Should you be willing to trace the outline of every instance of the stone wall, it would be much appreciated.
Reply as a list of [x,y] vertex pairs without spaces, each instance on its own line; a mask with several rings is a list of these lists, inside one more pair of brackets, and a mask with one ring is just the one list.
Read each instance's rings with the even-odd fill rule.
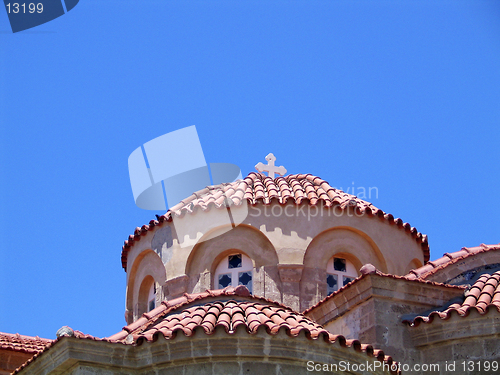
[[[492,374],[500,372],[500,313],[492,307],[486,315],[481,315],[473,308],[465,318],[453,312],[449,319],[443,320],[436,317],[429,323],[421,323],[415,327],[409,327],[409,333],[414,346],[420,352],[420,363],[439,364],[441,370],[435,374]],[[485,366],[491,366],[494,361],[497,365],[497,370],[486,371]]]

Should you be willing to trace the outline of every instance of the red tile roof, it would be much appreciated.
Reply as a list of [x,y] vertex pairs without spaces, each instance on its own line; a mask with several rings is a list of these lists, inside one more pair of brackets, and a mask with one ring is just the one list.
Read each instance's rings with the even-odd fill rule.
[[429,262],[423,266],[417,269],[411,270],[409,274],[406,275],[407,278],[414,279],[425,279],[449,266],[472,256],[482,253],[492,251],[500,251],[500,243],[495,245],[489,245],[481,244],[480,246],[468,248],[464,247],[459,251],[451,253],[445,253],[443,257]]
[[[393,363],[392,357],[386,356],[383,351],[374,349],[371,345],[362,344],[357,340],[347,340],[344,336],[332,334],[314,321],[282,304],[260,297],[252,296],[245,286],[218,290],[208,290],[204,293],[188,294],[171,301],[163,301],[161,305],[148,313],[143,314],[141,318],[129,325],[124,327],[120,332],[103,340],[115,342],[141,344],[148,341],[155,341],[158,336],[162,335],[167,339],[175,339],[179,332],[188,337],[192,336],[197,332],[203,332],[208,335],[213,334],[217,327],[221,327],[229,334],[233,334],[240,326],[250,334],[255,334],[262,327],[269,335],[275,335],[280,331],[284,331],[291,337],[296,337],[303,331],[307,338],[313,340],[321,339],[329,343],[339,342],[341,346],[352,348],[357,351],[363,352],[389,364]],[[199,303],[203,300],[207,301],[203,304]]]
[[427,284],[449,288],[456,289],[464,289],[467,287],[459,285],[460,286],[446,284],[437,282],[411,278],[407,276],[401,276],[383,273],[370,264],[367,264],[360,269],[361,275],[356,278],[347,284],[343,286],[336,291],[332,293],[314,305],[304,311],[303,310],[303,314],[307,314],[313,310],[318,307],[326,301],[343,292],[352,285],[356,284],[358,282],[362,279],[366,277],[370,274],[375,274],[379,276],[384,277],[395,279],[405,280],[414,282]]
[[[296,336],[304,330],[309,338],[314,339],[321,337],[330,341],[335,341],[340,337],[330,333],[322,327],[301,314],[295,312],[286,306],[264,298],[251,296],[249,291],[244,286],[236,287],[190,295],[186,295],[176,300],[166,301],[160,306],[130,325],[125,327],[119,337],[113,336],[108,339],[123,339],[125,335],[132,334],[136,343],[143,340],[152,341],[155,334],[161,334],[168,339],[174,339],[177,332],[182,332],[186,336],[192,336],[197,328],[209,335],[213,333],[217,326],[222,326],[228,334],[234,333],[240,324],[250,333],[256,333],[261,326],[270,334],[276,334],[281,329],[285,329],[290,336]],[[190,306],[195,302],[206,299],[212,299],[216,299],[202,305]],[[236,300],[232,298],[244,297],[244,300]]]
[[422,234],[409,224],[377,208],[370,203],[332,187],[324,179],[308,174],[296,174],[283,177],[271,178],[260,173],[251,172],[245,179],[234,182],[205,188],[193,194],[173,207],[164,215],[157,220],[151,220],[149,224],[137,227],[134,233],[126,240],[122,249],[122,266],[126,271],[128,251],[130,247],[151,229],[167,221],[172,221],[173,216],[181,216],[201,210],[207,210],[213,207],[226,207],[226,201],[230,205],[240,205],[245,198],[249,204],[255,205],[259,203],[269,205],[274,201],[283,204],[290,200],[297,204],[307,202],[312,206],[322,204],[327,207],[339,206],[343,211],[349,207],[355,208],[360,216],[364,214],[386,220],[409,233],[422,247],[425,262],[429,260],[430,253],[427,236]]
[[[109,342],[126,345],[140,345],[146,342],[155,341],[159,334],[170,340],[174,340],[179,332],[190,338],[196,333],[213,334],[218,327],[222,327],[228,334],[234,334],[239,327],[243,328],[250,334],[256,334],[261,327],[270,335],[275,335],[282,331],[291,337],[298,337],[302,331],[309,340],[316,340],[321,339],[330,343],[338,342],[342,347],[365,353],[369,356],[391,365],[395,362],[381,350],[375,349],[370,345],[361,343],[357,340],[347,340],[343,335],[334,335],[304,315],[296,312],[284,305],[265,298],[251,295],[247,288],[241,285],[235,288],[230,287],[220,290],[208,290],[202,293],[194,294],[186,294],[176,299],[162,302],[160,306],[145,314],[136,321],[126,326],[118,333],[106,338],[99,338],[73,330],[75,338]],[[41,351],[16,370],[14,374],[18,372],[40,356]],[[50,343],[54,344],[64,338],[60,337]],[[49,345],[43,351],[49,350]]]
[[18,334],[14,334],[4,333],[0,332],[0,349],[5,349],[28,353],[37,353],[42,351],[51,344],[53,340],[41,338],[37,336],[36,337],[26,336]]
[[464,292],[464,301],[461,303],[455,303],[451,305],[444,311],[434,311],[426,316],[417,316],[411,321],[405,321],[413,326],[418,326],[421,322],[430,323],[437,317],[443,320],[447,320],[454,314],[463,317],[468,316],[471,310],[476,310],[479,314],[483,315],[491,311],[495,311],[500,314],[500,270],[492,274],[484,274],[468,289]]

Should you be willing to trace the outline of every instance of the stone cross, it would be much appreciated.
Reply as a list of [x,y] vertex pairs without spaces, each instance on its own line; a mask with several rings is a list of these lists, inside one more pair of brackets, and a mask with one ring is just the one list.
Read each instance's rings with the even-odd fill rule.
[[279,174],[280,176],[284,176],[287,171],[283,166],[276,167],[275,164],[276,157],[271,153],[270,153],[264,158],[268,161],[268,165],[264,165],[264,164],[260,162],[254,167],[260,172],[268,172],[268,176],[272,178],[276,177],[275,176],[275,173]]

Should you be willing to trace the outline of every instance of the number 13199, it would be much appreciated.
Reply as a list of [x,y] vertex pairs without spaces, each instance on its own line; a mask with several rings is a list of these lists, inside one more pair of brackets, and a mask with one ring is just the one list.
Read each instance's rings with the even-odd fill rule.
[[27,4],[25,3],[8,3],[6,4],[7,12],[10,13],[25,13],[29,12],[30,13],[42,13],[43,11],[43,4],[41,3],[36,3],[38,4],[32,3]]

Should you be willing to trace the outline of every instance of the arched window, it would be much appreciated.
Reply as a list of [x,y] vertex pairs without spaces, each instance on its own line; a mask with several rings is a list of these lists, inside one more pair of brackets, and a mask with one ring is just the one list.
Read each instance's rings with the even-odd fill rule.
[[348,260],[344,258],[340,257],[332,257],[329,261],[327,265],[327,295],[331,294],[357,277],[357,273],[355,268],[353,264]]
[[155,306],[155,298],[156,290],[155,286],[156,284],[154,278],[150,275],[146,275],[142,281],[140,286],[138,295],[137,302],[134,309],[134,319],[138,319],[142,314],[151,311]]
[[253,265],[252,260],[244,254],[236,253],[224,257],[217,267],[215,272],[214,285],[216,289],[222,289],[228,286],[232,286],[235,287],[239,285],[245,285],[252,293]]
[[156,285],[153,281],[153,283],[150,288],[148,295],[148,306],[147,310],[148,312],[154,309],[155,307],[156,289]]

